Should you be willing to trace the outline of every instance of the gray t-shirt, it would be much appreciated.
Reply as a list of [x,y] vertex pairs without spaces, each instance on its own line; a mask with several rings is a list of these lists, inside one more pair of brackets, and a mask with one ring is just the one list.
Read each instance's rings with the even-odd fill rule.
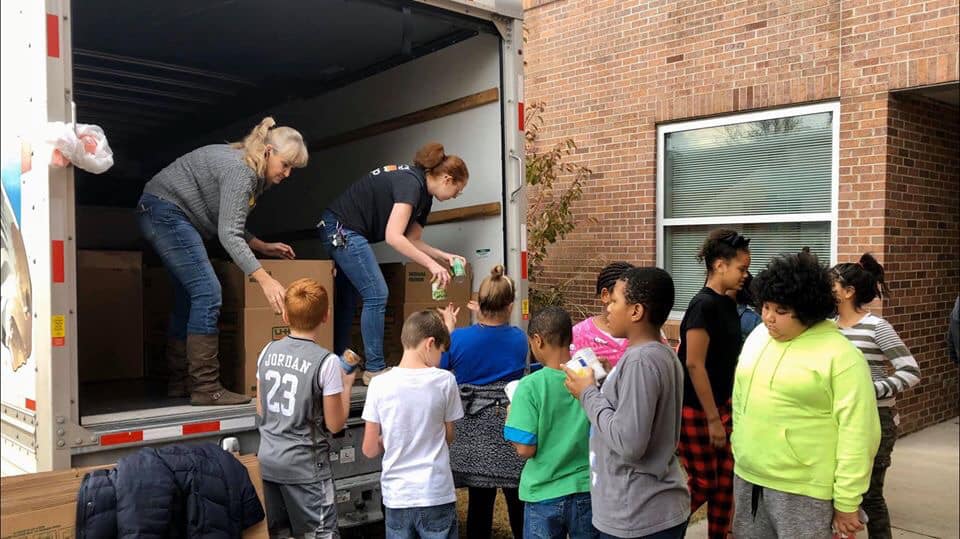
[[312,341],[289,336],[267,345],[258,357],[257,376],[262,412],[258,458],[263,479],[278,483],[295,484],[308,483],[331,478],[329,455],[330,446],[323,420],[322,397],[342,393],[343,389],[338,357]]
[[626,538],[650,535],[679,525],[689,518],[690,502],[685,475],[676,454],[682,415],[683,368],[673,350],[660,342],[651,342],[629,347],[605,381],[601,390],[591,386],[581,394],[581,402],[591,424],[590,456],[591,472],[591,498],[594,527],[607,534]]

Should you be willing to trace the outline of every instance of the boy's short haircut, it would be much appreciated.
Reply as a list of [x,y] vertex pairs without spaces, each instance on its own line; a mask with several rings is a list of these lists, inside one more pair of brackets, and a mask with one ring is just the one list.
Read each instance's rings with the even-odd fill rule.
[[295,280],[287,289],[284,296],[284,306],[291,329],[299,331],[312,331],[324,322],[329,308],[329,299],[327,290],[315,280],[308,278]]
[[572,341],[572,322],[568,313],[562,307],[550,306],[534,314],[528,322],[527,333],[529,337],[540,335],[544,342],[551,346],[568,348]]
[[665,323],[674,305],[675,295],[674,283],[670,274],[664,270],[656,267],[641,267],[628,271],[620,280],[625,282],[625,294],[628,302],[634,304],[641,304],[645,307],[650,323],[659,328]]
[[401,342],[405,350],[415,348],[424,340],[431,337],[435,339],[435,345],[442,350],[450,349],[450,335],[439,313],[434,310],[423,310],[411,314],[403,324],[401,334]]

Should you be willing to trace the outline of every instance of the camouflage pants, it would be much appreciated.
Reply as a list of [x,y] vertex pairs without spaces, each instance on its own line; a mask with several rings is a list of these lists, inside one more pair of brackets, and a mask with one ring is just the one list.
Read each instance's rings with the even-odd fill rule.
[[886,471],[891,463],[891,455],[898,433],[898,428],[895,421],[896,410],[889,407],[880,407],[879,413],[881,428],[881,442],[874,463],[869,488],[863,499],[862,507],[869,518],[867,527],[870,539],[890,539],[892,535],[889,515],[883,492]]

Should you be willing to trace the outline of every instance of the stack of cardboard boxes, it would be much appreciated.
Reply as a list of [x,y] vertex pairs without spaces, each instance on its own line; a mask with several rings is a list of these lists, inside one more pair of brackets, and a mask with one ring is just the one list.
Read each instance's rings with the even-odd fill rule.
[[137,251],[112,251],[78,250],[77,255],[77,279],[78,287],[77,308],[79,381],[86,382],[141,378],[144,372],[142,266],[141,253]]
[[[220,319],[220,329],[221,377],[225,386],[236,392],[256,396],[256,364],[259,353],[271,341],[280,339],[289,334],[289,327],[268,303],[258,283],[252,277],[245,275],[233,262],[215,261],[213,267],[221,282],[223,302]],[[317,281],[327,290],[330,301],[329,309],[332,314],[333,298],[333,262],[321,260],[260,260],[263,269],[286,287],[297,279],[308,277]],[[322,328],[319,344],[324,347],[333,350],[333,327],[331,314]]]
[[[437,301],[432,298],[431,273],[423,266],[412,262],[407,264],[397,263],[380,264],[380,268],[384,276],[389,292],[385,315],[384,330],[384,354],[387,366],[394,366],[399,363],[403,350],[400,338],[403,321],[414,312],[424,310],[442,308],[451,303],[460,308],[456,326],[461,327],[469,325],[471,316],[466,304],[471,299],[472,283],[472,268],[466,264],[465,276],[452,278],[446,289],[446,299]],[[363,356],[363,345],[360,321],[361,308],[357,308],[352,329],[352,348]]]
[[[143,266],[140,252],[79,250],[78,255],[79,310],[85,315],[79,317],[80,380],[85,382],[167,376],[164,353],[173,292],[168,274],[163,267]],[[289,334],[289,326],[270,308],[257,281],[243,274],[232,262],[216,260],[212,264],[221,284],[223,301],[219,325],[220,339],[221,379],[226,388],[253,396],[256,390],[256,359],[265,344]],[[417,263],[389,263],[380,265],[390,292],[385,315],[384,351],[388,366],[396,365],[402,355],[400,336],[403,321],[413,312],[444,307],[451,302],[460,308],[456,326],[463,327],[470,323],[471,314],[466,306],[472,291],[472,268],[467,264],[465,276],[452,278],[446,289],[446,300],[432,300],[431,273]],[[286,287],[301,277],[312,277],[327,289],[330,299],[330,314],[322,329],[320,345],[333,350],[334,263],[328,260],[260,260],[264,269]],[[353,323],[353,348],[363,355],[359,307]]]
[[[77,468],[63,471],[5,477],[0,482],[0,489],[3,493],[0,509],[0,537],[22,539],[65,539],[75,537],[77,512],[76,503],[79,488],[85,474],[93,469],[110,467],[108,466]],[[245,455],[237,457],[247,469],[250,479],[262,502],[262,481],[256,455]],[[243,538],[264,538],[268,537],[266,519],[244,531]]]

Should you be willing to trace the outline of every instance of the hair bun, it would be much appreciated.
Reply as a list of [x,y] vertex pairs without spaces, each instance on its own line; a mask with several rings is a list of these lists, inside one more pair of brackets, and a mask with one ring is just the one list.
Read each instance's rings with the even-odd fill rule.
[[505,273],[505,269],[503,265],[497,264],[491,269],[490,274],[491,278],[496,279],[503,277]]

